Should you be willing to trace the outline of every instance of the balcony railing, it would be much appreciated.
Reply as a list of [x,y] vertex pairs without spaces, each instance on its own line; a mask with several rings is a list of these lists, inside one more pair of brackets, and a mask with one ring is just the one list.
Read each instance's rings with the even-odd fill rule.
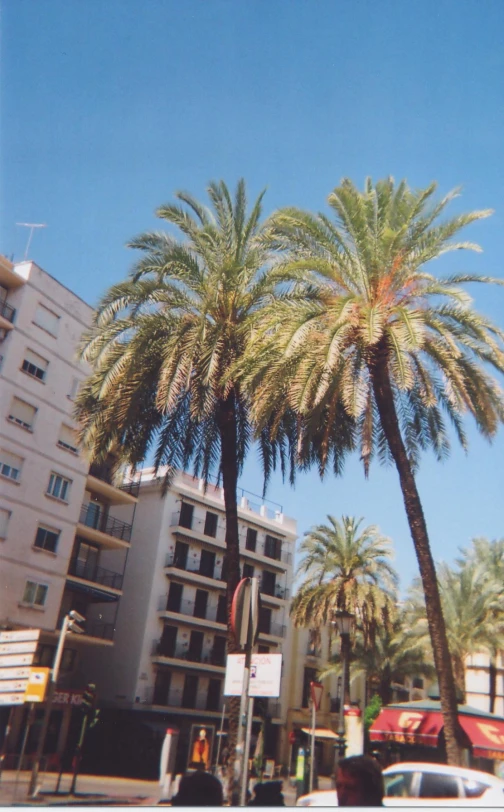
[[[113,640],[115,629],[115,623],[113,622],[96,621],[89,619],[78,624],[87,636],[108,640]],[[61,629],[65,613],[61,611],[58,620],[57,628]]]
[[116,538],[129,542],[131,538],[132,525],[111,516],[103,510],[96,508],[95,503],[90,503],[82,505],[79,519],[80,523]]
[[152,656],[159,656],[177,659],[204,664],[209,664],[219,666],[225,666],[225,654],[218,651],[211,650],[206,653],[198,653],[190,651],[189,644],[183,645],[170,646],[159,640],[153,642],[152,652]]
[[14,308],[5,301],[0,301],[0,316],[1,316],[11,323],[13,324],[16,311]]
[[204,612],[198,608],[198,612],[196,612],[196,605],[194,601],[182,599],[179,604],[174,604],[172,608],[168,604],[168,595],[164,596],[161,596],[158,602],[158,611],[169,611],[198,619],[211,620],[209,621],[226,623],[226,619],[217,621],[218,607],[214,605],[207,606]]
[[123,575],[98,566],[91,566],[87,563],[74,558],[70,562],[68,572],[69,574],[101,585],[110,587],[118,590],[122,589]]
[[118,477],[115,476],[113,468],[108,465],[96,463],[91,463],[89,470],[89,474],[94,477],[108,484],[134,496],[138,495],[140,487],[140,483],[137,481],[129,481],[120,483]]
[[205,565],[201,566],[199,562],[197,563],[186,558],[185,560],[174,553],[170,553],[166,556],[165,563],[165,567],[173,567],[186,572],[198,574],[216,580],[222,580],[222,566],[218,570],[216,565],[213,572],[205,567]]
[[119,485],[119,489],[124,492],[136,497],[139,493],[140,489],[140,482],[136,481],[131,481],[125,482]]
[[286,631],[286,626],[281,624],[273,623],[266,625],[259,623],[259,634],[267,634],[279,637],[285,637]]
[[146,702],[149,704],[159,705],[164,707],[206,710],[221,712],[223,707],[223,698],[221,695],[216,702],[205,694],[199,693],[195,696],[191,697],[187,695],[184,697],[183,689],[170,689],[167,696],[165,691],[161,688],[152,687],[147,689],[146,694]]

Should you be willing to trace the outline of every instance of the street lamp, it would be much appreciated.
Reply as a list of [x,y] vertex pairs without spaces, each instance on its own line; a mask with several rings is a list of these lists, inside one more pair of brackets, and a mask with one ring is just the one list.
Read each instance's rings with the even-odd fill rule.
[[60,632],[54,660],[50,676],[43,720],[32,770],[31,778],[28,791],[28,795],[33,798],[37,793],[37,781],[40,761],[42,756],[51,713],[56,685],[58,678],[66,634],[72,632],[83,634],[84,630],[78,624],[85,623],[85,618],[76,611],[72,609],[68,614],[64,616]]
[[350,635],[354,618],[353,614],[345,610],[340,610],[335,613],[333,622],[339,632],[341,639],[342,681],[342,691],[340,697],[338,724],[337,736],[338,734],[337,749],[338,759],[344,758],[346,749],[344,707],[350,700],[348,670],[350,650]]

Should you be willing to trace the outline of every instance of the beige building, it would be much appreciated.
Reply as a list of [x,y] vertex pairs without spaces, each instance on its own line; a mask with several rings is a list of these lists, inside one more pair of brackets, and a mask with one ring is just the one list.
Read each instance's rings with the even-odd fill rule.
[[[91,468],[78,450],[72,413],[75,395],[88,370],[76,358],[77,345],[84,329],[90,324],[92,308],[31,261],[15,264],[0,256],[0,625],[4,628],[40,628],[42,632],[34,663],[51,666],[63,615],[73,608],[85,617],[85,634],[68,636],[61,667],[60,687],[78,690],[85,688],[82,661],[88,648],[112,646],[117,609],[122,592],[122,579],[131,537],[131,515],[137,500],[134,495],[114,486],[111,468]],[[71,715],[57,706],[48,742],[48,752],[61,752]],[[14,751],[18,748],[23,709],[19,710],[11,738]],[[114,518],[114,506],[129,509],[129,520]],[[71,692],[59,691],[59,698],[70,705]],[[37,736],[35,723],[28,752]]]
[[[157,731],[160,737],[168,724],[180,729],[177,771],[183,771],[191,759],[194,731],[206,728],[215,760],[217,737],[226,700],[223,695],[226,655],[226,583],[225,514],[222,489],[209,484],[205,492],[203,483],[186,474],[177,474],[165,497],[161,496],[161,484],[151,468],[140,471],[140,490],[129,556],[123,586],[124,596],[119,608],[114,650],[109,652],[89,654],[89,676],[97,683],[105,707],[112,711],[115,730],[137,730],[138,742],[145,735],[146,743],[137,749],[148,748],[146,730]],[[281,697],[256,704],[256,730],[259,723],[259,714],[268,718],[265,747],[267,753],[278,761],[286,740],[285,722],[292,671],[290,663],[290,636],[288,615],[296,523],[281,512],[280,506],[269,508],[266,503],[254,504],[244,493],[239,506],[240,558],[243,577],[259,577],[262,605],[259,621],[258,651],[283,653],[283,672]]]

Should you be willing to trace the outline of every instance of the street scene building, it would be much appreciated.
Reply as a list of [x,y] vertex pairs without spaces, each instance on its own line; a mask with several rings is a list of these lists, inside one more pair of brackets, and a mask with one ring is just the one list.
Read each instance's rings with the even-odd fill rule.
[[[139,496],[123,590],[124,595],[119,608],[114,650],[89,653],[87,677],[97,683],[104,710],[104,727],[99,737],[104,740],[106,709],[110,709],[110,730],[115,740],[132,732],[143,741],[148,754],[170,725],[180,730],[177,770],[183,771],[191,761],[191,749],[202,728],[209,743],[208,758],[215,760],[226,700],[223,689],[226,660],[226,588],[225,519],[222,489],[182,473],[177,474],[166,495],[162,498],[162,476],[156,477],[152,468],[139,472]],[[254,503],[244,492],[239,505],[240,558],[243,577],[257,577],[260,581],[261,604],[257,652],[279,652],[284,657],[281,698],[255,701],[256,728],[266,718],[265,754],[279,762],[285,747],[285,724],[291,676],[289,612],[297,522],[283,514],[280,507]],[[141,747],[136,747],[135,762],[142,761]]]

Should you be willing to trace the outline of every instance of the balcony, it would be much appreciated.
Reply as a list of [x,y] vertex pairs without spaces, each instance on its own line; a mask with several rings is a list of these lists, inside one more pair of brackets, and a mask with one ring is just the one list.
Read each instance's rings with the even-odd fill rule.
[[268,625],[259,623],[259,627],[258,631],[259,635],[265,635],[277,637],[284,638],[286,634],[286,626],[282,624],[275,623],[271,623]]
[[68,570],[68,574],[118,591],[122,590],[123,575],[98,566],[90,566],[84,562],[77,559],[71,559]]
[[167,708],[171,710],[176,709],[206,711],[210,713],[222,712],[223,706],[225,699],[221,696],[216,703],[206,695],[200,693],[195,696],[184,696],[183,689],[170,689],[167,697],[165,691],[150,687],[146,693],[146,703]]
[[0,301],[0,328],[10,330],[12,329],[16,311],[14,308],[5,301]]
[[[189,574],[191,576],[200,576],[195,578],[190,577],[189,580],[215,587],[221,586],[225,583],[222,577],[222,564],[215,566],[213,572],[205,566],[188,559],[179,558],[174,552],[167,555],[165,561],[165,568],[174,568],[181,572]],[[219,582],[218,585],[214,582]]]
[[[108,622],[91,620],[87,620],[78,624],[85,632],[81,635],[75,635],[74,639],[84,643],[89,642],[105,642],[109,643],[113,641],[115,629],[115,622]],[[61,612],[58,619],[57,630],[61,629],[63,618],[66,612]]]
[[186,665],[195,667],[200,670],[203,668],[220,673],[222,668],[224,668],[226,656],[225,652],[211,650],[207,653],[201,653],[191,652],[189,648],[189,643],[184,645],[168,646],[159,640],[153,642],[151,657],[157,658],[161,657],[173,660],[183,661]]
[[125,505],[136,504],[140,486],[139,482],[121,482],[119,477],[115,477],[113,469],[110,465],[93,463],[90,466],[86,483],[89,490],[105,498],[110,504]]
[[[94,502],[82,505],[77,530],[79,534],[92,540],[100,542],[102,546],[110,548],[119,547],[124,548],[125,544],[121,543],[122,542],[129,544],[131,537],[132,525],[116,518],[110,515],[106,509]],[[113,540],[117,540],[115,544]]]
[[215,624],[219,630],[226,626],[226,617],[223,619],[218,619],[218,607],[214,605],[206,607],[204,611],[198,608],[193,600],[182,599],[179,604],[169,605],[168,600],[168,594],[159,598],[158,605],[159,612],[183,615],[189,620],[194,621],[194,625],[203,626],[210,622]]

